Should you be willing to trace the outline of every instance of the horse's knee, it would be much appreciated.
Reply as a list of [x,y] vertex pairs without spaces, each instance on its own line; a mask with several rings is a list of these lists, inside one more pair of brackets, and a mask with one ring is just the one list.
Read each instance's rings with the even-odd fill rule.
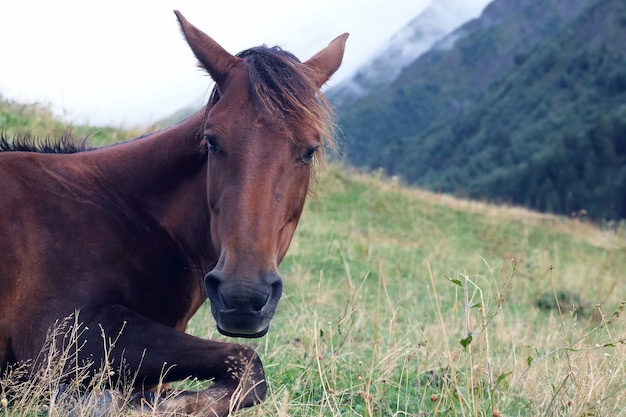
[[264,369],[262,362],[258,355],[251,349],[253,351],[253,355],[251,361],[251,365],[253,378],[254,382],[250,388],[252,389],[250,393],[250,400],[253,401],[251,405],[257,404],[264,400],[266,396],[267,392],[267,386]]
[[264,400],[266,396],[267,387],[263,365],[261,360],[254,350],[247,346],[241,346],[236,355],[229,355],[226,361],[226,374],[222,380],[215,379],[218,387],[222,382],[226,385],[234,386],[233,400],[240,401],[239,407],[245,407],[257,404]]

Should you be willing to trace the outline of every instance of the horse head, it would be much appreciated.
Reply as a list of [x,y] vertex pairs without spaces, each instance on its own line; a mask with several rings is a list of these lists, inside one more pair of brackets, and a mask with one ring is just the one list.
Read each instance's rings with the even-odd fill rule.
[[322,86],[341,65],[347,34],[341,35],[307,61],[301,62],[294,56],[278,48],[257,47],[247,50],[235,56],[229,53],[210,37],[189,23],[180,13],[176,12],[185,38],[201,65],[217,83],[207,106],[206,120],[202,131],[204,148],[208,154],[207,171],[207,203],[210,216],[210,237],[219,257],[214,267],[205,277],[204,281],[212,312],[220,332],[228,336],[259,337],[266,333],[282,293],[282,281],[277,269],[287,251],[303,209],[315,160],[319,155],[325,139],[331,139],[332,111],[320,93]]

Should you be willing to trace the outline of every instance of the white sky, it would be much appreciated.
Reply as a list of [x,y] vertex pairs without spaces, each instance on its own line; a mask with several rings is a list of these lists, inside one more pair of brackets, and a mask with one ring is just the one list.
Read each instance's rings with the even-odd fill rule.
[[0,96],[26,103],[35,102],[48,103],[68,121],[130,126],[148,124],[206,96],[211,81],[196,66],[196,61],[183,39],[172,10],[179,9],[190,22],[208,34],[233,54],[259,44],[279,45],[305,60],[342,33],[350,32],[343,66],[331,82],[347,77],[382,44],[426,7],[430,0],[181,0],[115,0],[101,1],[77,0],[3,0],[0,6]]

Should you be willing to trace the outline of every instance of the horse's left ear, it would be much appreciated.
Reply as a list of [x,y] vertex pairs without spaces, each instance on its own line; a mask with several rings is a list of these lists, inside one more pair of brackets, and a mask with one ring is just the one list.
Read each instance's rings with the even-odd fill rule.
[[206,69],[216,83],[219,88],[223,87],[231,68],[241,60],[229,53],[210,37],[187,21],[185,17],[177,10],[174,10],[184,35],[195,56],[199,60],[202,67]]
[[343,58],[346,41],[349,35],[348,33],[344,33],[333,40],[330,44],[304,63],[308,67],[312,70],[315,78],[315,81],[319,88],[323,86],[337,70],[340,66]]

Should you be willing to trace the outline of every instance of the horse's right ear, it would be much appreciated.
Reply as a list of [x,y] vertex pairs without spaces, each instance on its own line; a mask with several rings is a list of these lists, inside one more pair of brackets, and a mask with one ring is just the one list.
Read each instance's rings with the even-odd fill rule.
[[187,21],[185,17],[176,9],[175,13],[179,22],[183,33],[194,54],[199,61],[201,66],[208,72],[216,83],[219,89],[223,86],[232,67],[238,63],[241,59],[234,56],[229,53],[210,37]]

